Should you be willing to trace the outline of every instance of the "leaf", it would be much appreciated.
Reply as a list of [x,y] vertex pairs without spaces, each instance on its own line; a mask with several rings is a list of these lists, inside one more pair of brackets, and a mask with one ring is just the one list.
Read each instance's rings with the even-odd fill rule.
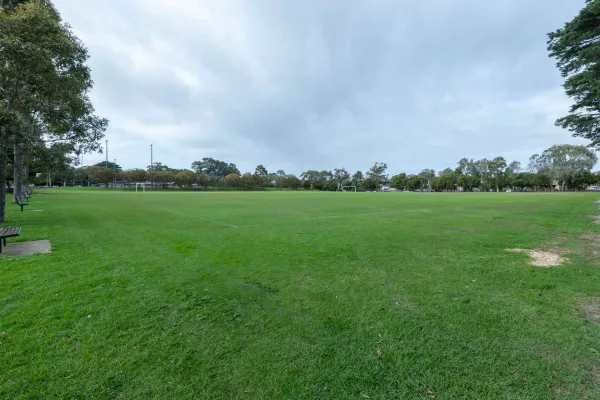
[[360,397],[364,398],[368,398],[366,399],[370,398],[368,395],[363,392],[360,392]]
[[377,355],[380,359],[382,356],[382,352],[379,346],[377,346]]

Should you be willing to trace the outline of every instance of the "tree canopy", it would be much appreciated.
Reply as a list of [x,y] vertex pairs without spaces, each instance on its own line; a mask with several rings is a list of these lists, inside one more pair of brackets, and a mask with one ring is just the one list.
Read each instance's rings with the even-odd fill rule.
[[200,161],[196,161],[192,163],[192,170],[221,178],[226,176],[232,174],[240,175],[240,171],[237,168],[235,164],[213,159],[214,158],[206,157]]
[[[88,55],[87,50],[67,25],[63,23],[50,1],[34,1],[28,2],[3,0],[0,10],[0,181],[5,181],[7,153],[12,148],[15,198],[19,198],[22,181],[25,176],[23,162],[28,150],[42,142],[48,144],[63,144],[76,153],[100,150],[99,140],[104,136],[108,121],[96,116],[88,94],[93,85],[87,63]],[[0,222],[4,220],[5,210],[5,185],[0,186]]]
[[548,50],[551,56],[557,60],[557,66],[565,80],[564,87],[566,93],[574,102],[568,115],[557,120],[556,125],[573,132],[573,136],[578,136],[590,140],[593,147],[600,148],[600,26],[600,1],[586,0],[586,5],[576,17],[561,28],[548,34]]

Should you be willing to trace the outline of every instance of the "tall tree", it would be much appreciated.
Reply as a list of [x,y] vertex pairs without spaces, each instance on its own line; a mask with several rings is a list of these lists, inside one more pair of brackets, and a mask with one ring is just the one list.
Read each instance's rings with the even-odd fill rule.
[[560,190],[564,190],[566,182],[574,178],[577,174],[585,172],[590,172],[598,160],[596,154],[587,147],[579,145],[556,145],[547,149],[540,155],[535,155],[530,158],[530,168],[547,177],[550,181],[555,180],[560,186]]
[[352,185],[357,187],[357,188],[361,185],[362,181],[364,178],[362,171],[358,171],[352,175],[352,177],[351,181]]
[[258,165],[255,170],[256,181],[259,186],[264,186],[262,187],[270,186],[270,183],[269,174],[266,168],[262,165]]
[[591,141],[592,146],[600,149],[600,64],[599,60],[600,46],[600,1],[592,0],[586,0],[586,5],[575,18],[556,31],[549,33],[548,48],[551,57],[557,59],[557,66],[565,80],[564,87],[566,94],[574,100],[573,104],[568,115],[557,120],[556,125],[573,132],[573,135],[585,138]]
[[344,168],[335,168],[334,171],[334,179],[337,185],[337,191],[341,191],[342,190],[342,186],[344,182],[350,179],[350,175],[346,169]]
[[200,161],[196,161],[192,163],[192,170],[197,173],[201,172],[210,175],[214,176],[218,178],[222,178],[230,174],[240,175],[240,172],[237,168],[235,164],[213,159],[214,158],[206,157]]
[[432,169],[425,169],[421,171],[419,175],[423,178],[424,182],[424,183],[427,187],[431,187],[431,182],[432,180],[435,176],[435,171]]
[[497,157],[492,160],[488,162],[488,172],[490,180],[490,183],[496,187],[496,191],[499,192],[500,190],[500,185],[502,185],[505,172],[507,165],[505,159],[502,157]]
[[387,180],[387,176],[386,172],[387,168],[387,164],[382,162],[376,162],[367,173],[367,177],[374,183],[378,189],[382,183]]
[[[108,121],[97,117],[87,94],[92,87],[89,68],[85,65],[89,54],[67,25],[62,23],[58,14],[53,8],[39,1],[17,5],[17,1],[3,1],[3,5],[9,7],[0,9],[0,144],[0,180],[4,181],[6,153],[9,147],[13,145],[15,198],[19,197],[23,176],[23,144],[43,139],[48,142],[69,144],[75,152],[99,150],[99,140],[103,137]],[[0,222],[4,220],[5,204],[5,187],[0,187]]]

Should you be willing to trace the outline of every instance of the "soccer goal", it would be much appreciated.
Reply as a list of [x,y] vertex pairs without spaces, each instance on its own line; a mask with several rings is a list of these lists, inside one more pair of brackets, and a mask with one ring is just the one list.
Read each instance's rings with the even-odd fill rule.
[[344,192],[348,191],[349,192],[357,192],[357,187],[355,186],[342,186],[342,191]]
[[145,183],[136,183],[136,192],[138,192],[138,188],[141,187],[142,191],[145,192]]

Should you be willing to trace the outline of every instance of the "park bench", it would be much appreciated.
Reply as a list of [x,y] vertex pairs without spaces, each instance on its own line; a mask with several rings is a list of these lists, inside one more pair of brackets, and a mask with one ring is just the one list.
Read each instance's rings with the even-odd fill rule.
[[25,211],[24,210],[24,206],[30,205],[27,203],[23,203],[22,200],[18,199],[17,198],[17,203],[20,207],[21,208],[21,212]]
[[32,194],[30,190],[28,188],[27,190],[23,190],[22,195],[26,200],[29,200],[32,196]]
[[6,246],[6,238],[15,237],[19,236],[20,235],[21,227],[12,227],[10,228],[0,228],[0,255],[2,252],[2,246]]

